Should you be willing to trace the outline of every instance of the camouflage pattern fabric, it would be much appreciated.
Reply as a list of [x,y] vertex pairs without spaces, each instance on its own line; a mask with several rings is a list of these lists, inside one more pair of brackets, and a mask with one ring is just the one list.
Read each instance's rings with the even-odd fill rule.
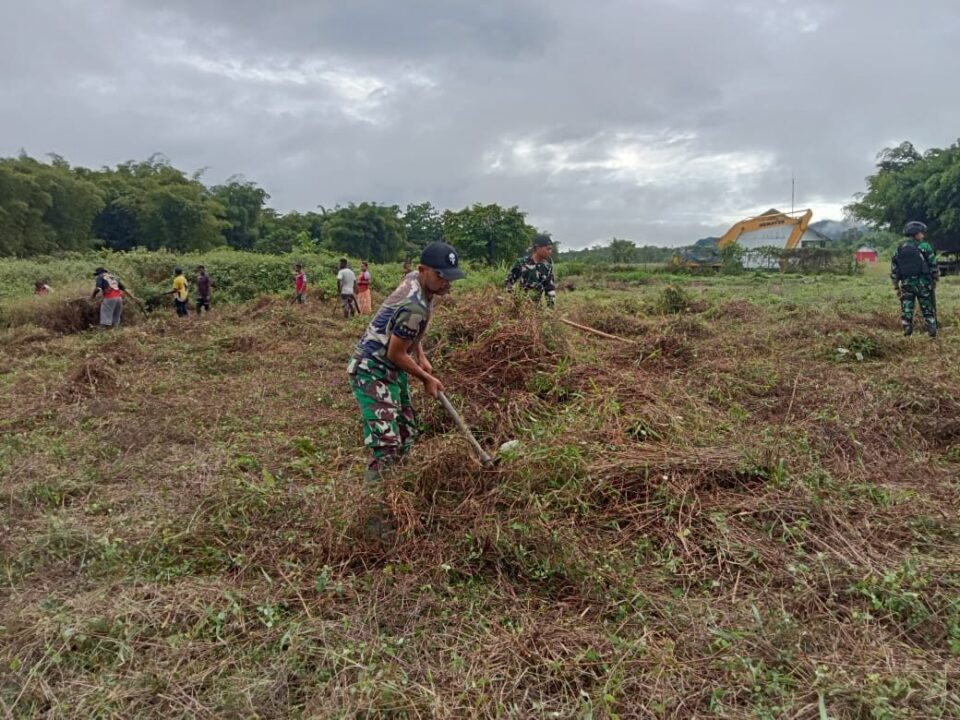
[[552,308],[555,304],[556,290],[552,263],[546,261],[536,262],[531,255],[526,257],[518,259],[512,268],[505,282],[505,287],[511,289],[519,281],[522,290],[530,292],[539,301],[542,297],[546,296],[548,306]]
[[935,337],[937,330],[935,291],[933,280],[927,277],[909,278],[901,282],[900,289],[901,315],[904,331],[908,334],[912,333],[915,303],[919,304],[921,313],[924,319],[928,334]]
[[372,451],[373,456],[368,466],[368,479],[371,471],[377,474],[397,461],[409,450],[417,435],[416,419],[410,400],[407,374],[398,370],[390,368],[369,358],[353,358],[348,366],[351,385],[359,405],[363,421],[364,444]]
[[396,368],[386,355],[391,337],[396,336],[404,340],[412,341],[414,345],[419,342],[426,331],[432,312],[432,301],[427,300],[419,282],[417,272],[411,272],[405,276],[398,287],[383,302],[356,345],[353,356],[358,360],[367,359],[391,369]]
[[925,273],[907,277],[900,269],[896,252],[891,261],[891,280],[900,293],[901,317],[904,333],[908,335],[912,333],[915,304],[919,303],[929,336],[936,337],[937,331],[935,288],[940,275],[935,251],[930,243],[922,241],[916,245],[926,264]]

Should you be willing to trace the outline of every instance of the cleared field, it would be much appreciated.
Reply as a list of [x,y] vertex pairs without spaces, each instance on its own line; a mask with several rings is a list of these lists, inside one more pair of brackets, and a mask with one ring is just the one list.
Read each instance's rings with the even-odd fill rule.
[[440,409],[415,390],[426,434],[390,492],[404,531],[392,548],[366,543],[355,530],[363,464],[359,420],[343,369],[362,322],[337,320],[330,305],[291,306],[270,297],[187,321],[156,314],[116,333],[54,334],[27,324],[0,335],[0,513],[0,708],[13,717],[204,717],[947,718],[960,716],[960,370],[960,285],[950,277],[940,287],[942,339],[900,337],[894,296],[879,271],[868,277],[817,278],[737,277],[616,281],[575,278],[559,298],[560,314],[632,341],[622,344],[577,332],[549,314],[482,289],[457,290],[440,305],[428,344],[437,372],[487,448],[515,438],[521,446],[492,471],[481,469]]

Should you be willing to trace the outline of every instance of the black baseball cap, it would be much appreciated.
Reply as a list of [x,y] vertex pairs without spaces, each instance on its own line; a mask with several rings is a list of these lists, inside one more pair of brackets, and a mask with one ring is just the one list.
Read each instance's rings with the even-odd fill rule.
[[463,279],[467,275],[459,266],[459,254],[453,246],[443,242],[433,242],[426,246],[421,254],[420,263],[438,272],[442,278],[449,280]]
[[538,233],[533,242],[533,247],[538,247],[553,246],[554,242],[549,234],[543,233]]
[[101,267],[97,267],[94,272],[94,276],[98,276],[107,272],[105,268]]

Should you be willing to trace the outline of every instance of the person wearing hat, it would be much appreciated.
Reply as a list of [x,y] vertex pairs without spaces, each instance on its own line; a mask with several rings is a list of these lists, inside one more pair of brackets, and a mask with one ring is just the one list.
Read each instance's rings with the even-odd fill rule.
[[89,300],[94,301],[101,292],[103,297],[100,307],[100,318],[99,323],[101,327],[119,327],[121,320],[123,305],[123,297],[126,296],[139,303],[139,299],[127,290],[123,283],[101,266],[94,270],[95,287]]
[[189,294],[187,281],[183,274],[182,268],[176,267],[174,271],[173,285],[173,289],[166,294],[174,295],[176,310],[176,314],[181,317],[186,317],[188,314],[188,300]]
[[914,304],[919,304],[929,337],[936,338],[938,330],[937,323],[935,289],[940,276],[935,250],[925,239],[927,227],[924,223],[917,221],[909,221],[903,229],[904,242],[898,247],[891,260],[891,280],[900,301],[902,326],[904,335],[909,336],[913,333]]
[[545,295],[548,307],[553,308],[555,304],[556,290],[552,263],[550,259],[554,244],[549,234],[540,233],[535,236],[532,249],[529,255],[518,259],[512,268],[505,282],[505,287],[511,290],[518,281],[521,289],[530,293],[539,302]]
[[402,458],[413,444],[416,436],[416,420],[409,396],[408,377],[413,377],[423,383],[426,393],[434,398],[443,388],[420,344],[431,318],[434,298],[449,293],[453,281],[466,276],[459,264],[459,254],[451,245],[435,241],[424,248],[417,269],[404,277],[400,284],[379,308],[357,344],[347,369],[352,389],[357,399],[363,422],[364,445],[373,453],[365,475],[369,490],[381,493],[380,484],[382,473]]

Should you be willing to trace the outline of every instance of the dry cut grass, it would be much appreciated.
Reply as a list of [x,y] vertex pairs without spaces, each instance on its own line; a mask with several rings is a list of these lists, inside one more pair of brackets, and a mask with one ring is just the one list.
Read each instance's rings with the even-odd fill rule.
[[929,345],[890,334],[881,308],[846,315],[730,297],[706,284],[667,315],[656,285],[602,299],[582,291],[561,306],[573,319],[637,341],[627,346],[576,332],[540,308],[491,292],[454,296],[440,305],[428,344],[435,368],[487,448],[519,440],[495,470],[483,469],[443,412],[415,390],[425,432],[415,454],[389,478],[389,498],[402,527],[395,543],[372,542],[357,527],[365,508],[359,426],[343,367],[363,321],[344,323],[319,306],[294,307],[269,299],[202,318],[155,317],[115,335],[41,336],[20,353],[3,348],[0,418],[5,530],[0,540],[1,707],[12,717],[209,717],[948,718],[960,714],[960,570],[957,469],[956,340],[946,333],[931,364]]

